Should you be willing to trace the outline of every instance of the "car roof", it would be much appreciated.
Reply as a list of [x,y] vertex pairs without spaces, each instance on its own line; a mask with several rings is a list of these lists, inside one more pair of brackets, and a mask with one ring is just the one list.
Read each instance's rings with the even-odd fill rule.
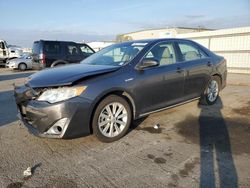
[[147,39],[137,40],[125,41],[128,42],[136,42],[140,43],[138,42],[144,43],[142,42],[147,43],[145,42],[149,43],[154,42],[169,41],[173,41],[171,40],[178,41],[190,41],[192,40],[181,38],[160,38],[158,39]]
[[87,44],[83,42],[66,41],[54,40],[40,40],[38,41],[34,41],[34,43],[41,42],[55,42],[66,43],[70,43],[83,44]]

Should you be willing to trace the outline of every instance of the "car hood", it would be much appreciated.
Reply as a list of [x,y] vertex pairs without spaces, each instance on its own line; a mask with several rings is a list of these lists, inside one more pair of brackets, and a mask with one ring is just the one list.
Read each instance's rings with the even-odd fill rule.
[[81,79],[86,78],[88,77],[102,74],[112,72],[119,69],[120,67],[115,66],[99,65],[94,65],[79,64],[75,65],[68,65],[60,67],[54,68],[52,68],[38,72],[32,75],[28,78],[28,85],[33,88],[47,87],[60,86],[72,85],[74,81],[75,82]]

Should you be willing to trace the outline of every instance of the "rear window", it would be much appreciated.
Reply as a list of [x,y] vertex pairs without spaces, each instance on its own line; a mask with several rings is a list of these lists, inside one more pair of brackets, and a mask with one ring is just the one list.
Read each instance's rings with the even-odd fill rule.
[[44,46],[44,49],[46,53],[51,54],[59,54],[61,50],[60,43],[58,42],[46,42]]
[[35,54],[39,54],[40,52],[40,42],[38,41],[33,43],[32,53]]

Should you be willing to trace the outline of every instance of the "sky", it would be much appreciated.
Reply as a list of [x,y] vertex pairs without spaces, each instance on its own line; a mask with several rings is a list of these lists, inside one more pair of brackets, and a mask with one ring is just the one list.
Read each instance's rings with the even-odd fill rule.
[[114,40],[116,35],[134,31],[152,28],[179,27],[202,27],[215,29],[250,26],[250,0],[155,0],[62,0],[0,0],[1,15],[0,28],[0,39],[6,40],[8,44],[12,44],[19,45],[23,47],[32,47],[33,41],[42,39],[80,41],[90,42],[91,41]]

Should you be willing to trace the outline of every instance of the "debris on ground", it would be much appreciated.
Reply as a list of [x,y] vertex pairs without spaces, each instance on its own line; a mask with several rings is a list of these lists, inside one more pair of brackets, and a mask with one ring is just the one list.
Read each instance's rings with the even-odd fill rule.
[[160,125],[159,124],[155,124],[154,127],[154,129],[159,129]]
[[32,174],[31,167],[28,167],[23,173],[24,178],[27,178],[31,176]]

